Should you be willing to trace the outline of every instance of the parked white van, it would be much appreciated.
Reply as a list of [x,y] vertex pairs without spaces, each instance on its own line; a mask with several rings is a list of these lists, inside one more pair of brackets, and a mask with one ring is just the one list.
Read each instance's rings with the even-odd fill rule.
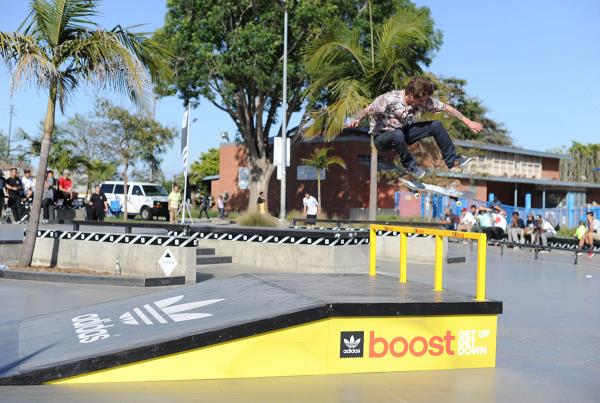
[[[128,210],[128,216],[133,217],[139,214],[144,220],[151,220],[152,218],[161,216],[168,220],[169,219],[168,204],[168,193],[160,184],[132,181],[128,181],[128,190],[127,194]],[[119,200],[122,206],[124,202],[124,181],[108,181],[101,184],[101,190],[106,196],[109,203],[113,200]]]

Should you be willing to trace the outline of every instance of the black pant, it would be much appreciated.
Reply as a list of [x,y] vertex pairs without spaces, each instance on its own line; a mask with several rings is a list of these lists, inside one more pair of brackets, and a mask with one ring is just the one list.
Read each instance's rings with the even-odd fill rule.
[[376,148],[380,151],[388,151],[394,149],[399,154],[402,163],[405,168],[413,168],[416,164],[416,160],[410,153],[407,146],[417,142],[427,137],[433,136],[442,153],[444,161],[449,168],[453,167],[454,162],[457,157],[456,151],[451,139],[441,122],[437,121],[427,121],[408,125],[402,129],[377,133],[374,141]]
[[105,216],[105,212],[103,208],[93,208],[92,211],[92,219],[95,221],[104,221]]
[[206,215],[207,219],[210,219],[207,209],[208,208],[201,208],[200,211],[200,215],[199,217],[201,220],[202,216],[203,211]]
[[22,218],[24,213],[23,211],[23,207],[21,201],[21,197],[17,194],[9,194],[8,206],[9,205],[10,206],[14,220],[17,222]]
[[48,220],[49,218],[49,207],[54,205],[54,203],[52,199],[51,198],[47,198],[43,200],[42,201],[43,215],[43,219]]

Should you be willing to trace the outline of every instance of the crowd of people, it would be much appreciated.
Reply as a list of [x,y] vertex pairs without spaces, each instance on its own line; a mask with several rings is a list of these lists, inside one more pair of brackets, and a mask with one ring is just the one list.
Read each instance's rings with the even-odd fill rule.
[[448,207],[445,212],[444,221],[446,228],[462,231],[484,232],[489,240],[498,241],[502,240],[506,237],[510,243],[518,243],[523,244],[527,242],[533,244],[540,244],[544,247],[547,247],[549,239],[556,237],[557,231],[553,224],[548,220],[539,215],[535,216],[530,212],[526,221],[521,218],[519,212],[515,211],[511,214],[510,222],[505,210],[501,207],[499,203],[492,203],[488,206],[481,206],[471,205],[469,209],[463,208],[458,218]]

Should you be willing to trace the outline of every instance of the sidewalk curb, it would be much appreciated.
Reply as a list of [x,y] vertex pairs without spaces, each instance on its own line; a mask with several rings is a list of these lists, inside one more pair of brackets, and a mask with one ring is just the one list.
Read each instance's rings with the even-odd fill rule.
[[119,286],[148,287],[152,287],[174,285],[185,285],[185,277],[183,276],[150,278],[136,277],[88,275],[88,274],[67,273],[45,272],[30,271],[7,269],[9,270],[0,270],[0,278],[15,280],[24,280],[88,284]]

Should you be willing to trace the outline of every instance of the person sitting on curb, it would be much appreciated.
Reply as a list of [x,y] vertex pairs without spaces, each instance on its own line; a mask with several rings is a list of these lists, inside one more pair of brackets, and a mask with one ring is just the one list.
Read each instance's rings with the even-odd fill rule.
[[586,232],[584,236],[579,243],[579,250],[581,251],[585,245],[589,246],[588,256],[592,257],[594,254],[594,241],[600,241],[600,220],[594,217],[594,213],[591,211],[586,212]]
[[[543,247],[547,247],[548,239],[556,237],[556,231],[551,223],[547,220],[543,219],[541,215],[536,216],[536,225],[537,239],[540,240]],[[548,250],[543,250],[540,252],[548,252]]]
[[[476,224],[476,220],[473,214],[465,208],[462,208],[458,226],[457,225],[457,230],[460,231],[471,231],[475,225]],[[474,207],[476,206],[472,206],[470,207]]]
[[508,241],[514,243],[518,242],[520,243],[524,243],[524,238],[525,224],[521,218],[520,219],[519,214],[516,210],[512,214],[511,224],[508,233]]

